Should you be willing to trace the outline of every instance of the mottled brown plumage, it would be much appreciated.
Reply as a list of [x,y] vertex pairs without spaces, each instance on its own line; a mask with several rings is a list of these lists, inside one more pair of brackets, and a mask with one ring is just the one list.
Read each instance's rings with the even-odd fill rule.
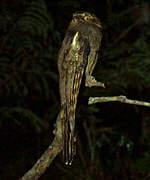
[[76,152],[75,143],[76,139],[75,134],[75,113],[77,101],[77,97],[78,95],[81,82],[84,71],[85,71],[86,80],[85,85],[90,87],[93,86],[103,86],[102,82],[97,82],[92,75],[93,70],[96,64],[98,55],[98,51],[100,47],[102,35],[101,34],[101,25],[99,20],[96,16],[91,14],[87,12],[77,13],[73,14],[73,18],[68,28],[59,53],[58,62],[58,67],[60,78],[59,83],[60,87],[61,105],[61,110],[59,116],[61,118],[62,124],[63,149],[63,154],[66,164],[71,164],[74,156]]

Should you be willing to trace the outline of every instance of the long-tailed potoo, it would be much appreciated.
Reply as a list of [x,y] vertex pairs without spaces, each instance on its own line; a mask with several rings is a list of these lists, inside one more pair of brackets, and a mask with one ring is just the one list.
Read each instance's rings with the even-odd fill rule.
[[63,154],[66,164],[71,164],[76,151],[75,143],[76,139],[75,134],[75,112],[77,103],[77,99],[82,78],[84,72],[85,74],[85,85],[90,87],[93,86],[103,86],[102,82],[97,82],[92,75],[92,73],[96,64],[98,56],[98,52],[100,47],[102,35],[101,32],[101,24],[98,18],[94,15],[87,12],[81,13],[74,13],[72,21],[70,23],[64,38],[61,48],[59,52],[58,63],[58,67],[60,79],[59,80],[59,85],[61,101],[61,110],[59,116],[61,118],[62,126]]

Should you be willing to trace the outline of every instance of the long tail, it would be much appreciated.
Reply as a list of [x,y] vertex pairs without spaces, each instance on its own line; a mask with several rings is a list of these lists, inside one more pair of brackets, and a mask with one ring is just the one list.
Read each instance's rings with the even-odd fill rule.
[[73,158],[76,153],[75,138],[74,130],[72,133],[70,125],[70,120],[73,121],[75,121],[75,111],[73,116],[73,114],[67,115],[68,110],[67,105],[64,105],[61,110],[61,111],[60,115],[61,113],[62,129],[63,145],[63,157],[66,164],[67,165],[69,164],[70,165],[72,164]]
[[65,163],[71,165],[73,160],[73,158],[76,153],[76,144],[75,127],[75,113],[77,101],[77,97],[78,95],[81,82],[83,74],[84,68],[77,73],[73,74],[75,75],[73,79],[72,77],[72,84],[70,89],[70,93],[68,93],[66,94],[70,97],[66,98],[69,99],[69,102],[65,104],[62,108],[63,118],[63,135],[62,133],[63,139],[63,147],[64,145],[63,151],[63,155]]

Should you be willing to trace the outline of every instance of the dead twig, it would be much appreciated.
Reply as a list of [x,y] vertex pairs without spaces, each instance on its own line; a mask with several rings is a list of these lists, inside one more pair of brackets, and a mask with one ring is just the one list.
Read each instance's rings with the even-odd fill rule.
[[40,178],[40,177],[46,170],[52,162],[55,157],[62,151],[63,145],[62,147],[62,142],[61,121],[58,114],[58,117],[56,121],[56,124],[55,137],[52,143],[51,144],[43,154],[40,158],[28,172],[21,178],[19,179],[22,180],[36,180]]
[[126,96],[122,96],[122,95],[120,96],[106,97],[90,97],[88,102],[89,106],[90,104],[101,103],[107,102],[116,101],[123,103],[132,104],[144,106],[150,107],[150,103],[148,102],[135,100],[127,99]]

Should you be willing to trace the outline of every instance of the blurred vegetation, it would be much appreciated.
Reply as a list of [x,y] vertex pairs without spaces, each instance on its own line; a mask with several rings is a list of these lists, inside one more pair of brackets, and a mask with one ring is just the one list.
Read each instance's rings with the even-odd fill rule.
[[17,179],[29,170],[50,143],[53,137],[54,125],[60,106],[57,64],[57,55],[67,27],[72,17],[72,13],[76,11],[88,11],[96,14],[101,19],[103,26],[103,33],[102,46],[99,55],[99,59],[95,69],[95,76],[97,80],[105,82],[107,89],[81,87],[76,114],[78,145],[76,156],[72,167],[66,167],[63,162],[61,156],[56,158],[51,166],[40,179],[60,179],[115,180],[138,180],[149,178],[150,170],[150,131],[150,112],[149,108],[117,103],[106,103],[87,106],[88,96],[102,96],[125,95],[129,98],[146,101],[150,101],[150,12],[150,4],[148,0],[142,1],[136,0],[126,1],[120,0],[94,1],[84,0],[80,1],[66,0],[58,1],[30,0],[1,0],[0,5],[1,9],[0,18],[0,83],[0,128],[1,134],[0,138],[1,144],[0,152],[1,156],[0,169],[0,179]]

